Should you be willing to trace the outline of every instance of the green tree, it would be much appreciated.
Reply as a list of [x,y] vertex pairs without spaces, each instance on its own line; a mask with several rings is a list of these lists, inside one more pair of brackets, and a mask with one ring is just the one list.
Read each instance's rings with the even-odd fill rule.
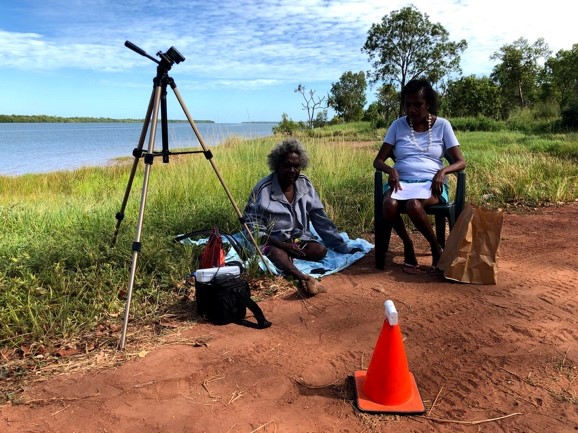
[[325,97],[315,97],[316,91],[311,89],[307,92],[305,86],[298,84],[298,87],[293,91],[296,93],[300,93],[305,101],[302,105],[303,109],[307,111],[308,119],[308,125],[311,130],[314,126],[315,110],[326,107],[323,104]]
[[555,57],[549,57],[545,64],[546,85],[548,85],[555,100],[559,103],[561,108],[566,108],[570,102],[578,100],[578,44],[574,44],[571,50],[559,50]]
[[444,113],[449,116],[460,117],[477,116],[481,115],[498,120],[501,114],[500,91],[499,87],[488,77],[476,77],[474,74],[467,77],[463,77],[458,80],[449,82],[445,95],[442,101]]
[[381,128],[386,126],[384,121],[383,116],[380,105],[378,101],[374,101],[369,104],[367,109],[365,110],[363,120],[365,121],[369,121],[374,128]]
[[[408,6],[384,16],[381,23],[372,25],[362,51],[368,54],[373,70],[368,72],[371,84],[382,80],[387,83],[397,83],[400,89],[411,79],[423,76],[427,78],[434,84],[447,75],[453,72],[461,72],[460,65],[460,55],[467,47],[467,43],[464,39],[458,42],[449,41],[449,33],[441,24],[430,22],[428,14],[423,14],[413,6]],[[400,102],[400,115],[403,109]]]
[[379,87],[375,95],[377,99],[369,105],[364,116],[364,120],[370,121],[374,127],[386,127],[395,119],[399,106],[400,94],[392,84],[385,84]]
[[323,110],[317,112],[317,114],[313,123],[314,128],[319,128],[324,126],[328,124],[328,114],[327,109],[323,109]]
[[387,122],[393,121],[395,117],[398,110],[400,98],[400,92],[396,90],[393,84],[387,83],[379,87],[376,93],[377,100],[380,104],[384,119]]
[[328,101],[328,105],[334,109],[338,116],[342,117],[344,121],[348,122],[357,121],[362,119],[366,102],[366,97],[365,93],[367,86],[364,71],[356,73],[349,71],[343,74],[337,83],[332,83]]
[[504,109],[508,112],[517,106],[523,109],[538,99],[539,80],[543,69],[539,63],[540,59],[548,57],[551,53],[544,39],[540,38],[531,46],[526,38],[520,38],[512,44],[505,45],[492,55],[489,59],[501,61],[493,69],[491,77],[499,85],[504,104]]

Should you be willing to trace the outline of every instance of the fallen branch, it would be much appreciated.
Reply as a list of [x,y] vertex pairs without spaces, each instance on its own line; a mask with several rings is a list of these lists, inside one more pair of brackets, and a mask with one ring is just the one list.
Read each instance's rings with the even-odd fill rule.
[[503,370],[519,379],[519,380],[523,382],[528,383],[527,381],[523,379],[517,374],[503,367],[499,367]]
[[501,420],[507,418],[518,415],[521,415],[521,413],[514,413],[495,418],[480,420],[472,421],[468,421],[452,420],[435,418],[427,416],[422,418],[437,422],[446,423],[452,423],[468,425],[475,425],[490,422]]
[[57,415],[57,414],[62,412],[70,407],[70,403],[69,405],[67,405],[63,408],[51,414],[51,416],[53,416]]
[[269,424],[273,422],[272,420],[268,422],[251,431],[250,433],[253,433],[265,427]]
[[217,400],[218,398],[212,395],[209,389],[208,388],[208,383],[218,380],[220,380],[224,379],[224,376],[216,376],[204,380],[202,384],[203,387],[207,392],[209,396],[212,400]]
[[88,399],[100,395],[100,389],[95,394],[81,397],[68,398],[66,397],[53,397],[49,399],[40,399],[30,400],[23,403],[25,405],[30,405],[46,403],[61,402],[70,402]]
[[233,392],[227,404],[231,404],[232,403],[243,396],[246,392],[249,389],[255,386],[259,381],[258,381],[248,387],[240,390],[238,390]]
[[572,345],[570,343],[570,345],[566,351],[563,358],[561,365],[561,367],[564,367],[565,362],[567,357],[567,355]]
[[435,398],[429,411],[428,412],[427,416],[430,416],[433,409],[436,404],[437,401],[443,389],[443,386],[442,386],[439,391]]
[[303,379],[295,377],[293,380],[300,385],[310,389],[320,389],[330,387],[338,383],[339,379],[337,379],[330,383],[322,385],[311,385],[306,383]]

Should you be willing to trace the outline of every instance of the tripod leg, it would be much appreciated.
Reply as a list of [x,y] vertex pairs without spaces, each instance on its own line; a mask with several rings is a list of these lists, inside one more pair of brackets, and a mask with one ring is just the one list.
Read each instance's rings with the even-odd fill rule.
[[123,350],[125,346],[126,334],[129,316],[130,306],[134,284],[138,255],[141,248],[140,238],[141,237],[147,193],[151,167],[154,159],[154,144],[158,119],[158,114],[161,91],[161,85],[157,85],[155,89],[154,96],[153,111],[148,148],[145,158],[145,166],[143,184],[135,240],[132,246],[132,259],[129,282],[120,342],[119,343],[119,349]]
[[[217,167],[212,158],[208,157],[208,159],[220,182],[239,219],[261,259],[270,273],[273,273],[269,267],[254,237],[243,218],[243,216],[236,203],[232,195],[228,189]],[[186,106],[174,81],[171,81],[171,87],[189,122],[206,156],[211,152],[207,152],[207,148],[201,135]]]
[[150,122],[151,114],[153,109],[154,101],[155,89],[153,86],[145,119],[137,147],[133,151],[134,160],[125,192],[120,209],[116,216],[117,221],[111,246],[115,246],[120,226],[124,218],[124,214],[132,185],[136,172],[138,166],[139,160],[142,155],[142,150],[146,135]]

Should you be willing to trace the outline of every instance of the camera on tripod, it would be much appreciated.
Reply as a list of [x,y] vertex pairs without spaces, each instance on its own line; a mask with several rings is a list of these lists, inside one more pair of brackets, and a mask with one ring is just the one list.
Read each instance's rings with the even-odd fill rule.
[[[148,136],[148,148],[144,156],[145,168],[136,234],[132,247],[133,254],[120,341],[119,348],[124,349],[126,334],[129,318],[130,303],[134,286],[138,254],[141,249],[141,244],[140,240],[144,218],[144,213],[149,177],[154,157],[162,154],[163,162],[168,163],[170,154],[203,153],[212,166],[238,216],[256,251],[267,268],[271,272],[255,240],[231,194],[212,160],[212,153],[207,147],[185,105],[174,81],[168,74],[173,64],[182,62],[186,59],[176,48],[170,47],[165,54],[161,50],[157,54],[160,61],[131,42],[126,40],[124,46],[158,64],[157,73],[153,80],[154,84],[137,148],[133,150],[134,161],[120,210],[116,215],[117,222],[112,242],[114,246],[122,222],[130,191],[136,172],[138,163],[143,154],[144,141]],[[168,86],[172,89],[179,103],[203,150],[187,150],[179,152],[171,152],[168,145],[167,108],[166,91]],[[161,116],[161,121],[163,148],[162,152],[156,152],[154,148],[158,119],[159,109]]]
[[164,53],[161,51],[157,52],[157,56],[161,58],[160,62],[156,59],[137,46],[131,42],[127,40],[124,45],[128,48],[137,53],[143,56],[148,58],[161,66],[166,70],[170,70],[170,69],[174,63],[178,64],[186,59],[173,45],[168,49],[166,53]]
[[160,58],[171,65],[174,63],[178,64],[186,59],[185,58],[174,46],[171,46],[167,51],[168,52],[164,53],[160,50],[157,54]]

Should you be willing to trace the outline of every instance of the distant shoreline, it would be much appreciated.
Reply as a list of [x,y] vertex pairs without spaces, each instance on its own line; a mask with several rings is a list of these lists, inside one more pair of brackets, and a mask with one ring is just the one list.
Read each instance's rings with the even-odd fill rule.
[[[145,119],[118,119],[99,117],[65,117],[42,115],[4,115],[0,114],[0,123],[142,123]],[[168,120],[169,123],[186,123],[188,120]],[[196,123],[215,123],[213,120],[195,120]]]
[[[118,119],[99,117],[65,117],[42,115],[6,115],[0,114],[0,123],[140,123],[144,122],[144,119]],[[244,122],[238,122],[244,124],[252,124],[279,123],[275,121],[248,121]],[[186,123],[189,121],[187,120],[168,119],[168,123]],[[209,123],[213,124],[217,122],[211,120],[196,120],[195,118],[194,123]],[[223,122],[226,123],[238,123],[236,122]]]

